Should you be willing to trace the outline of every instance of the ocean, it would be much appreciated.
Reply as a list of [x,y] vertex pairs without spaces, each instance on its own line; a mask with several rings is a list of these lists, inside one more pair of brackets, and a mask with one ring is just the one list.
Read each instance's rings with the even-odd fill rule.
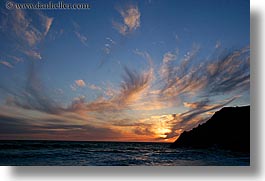
[[11,166],[220,166],[250,166],[250,158],[249,154],[232,152],[227,150],[222,150],[214,148],[204,149],[180,148],[174,149],[170,148],[170,143],[121,142],[86,142],[56,141],[0,141],[0,165]]

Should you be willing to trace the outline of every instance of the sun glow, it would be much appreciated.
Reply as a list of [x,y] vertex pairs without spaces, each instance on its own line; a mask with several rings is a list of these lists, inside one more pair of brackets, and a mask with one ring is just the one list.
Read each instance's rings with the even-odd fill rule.
[[170,129],[161,127],[156,129],[156,134],[161,138],[166,138],[166,133],[169,133],[170,131]]

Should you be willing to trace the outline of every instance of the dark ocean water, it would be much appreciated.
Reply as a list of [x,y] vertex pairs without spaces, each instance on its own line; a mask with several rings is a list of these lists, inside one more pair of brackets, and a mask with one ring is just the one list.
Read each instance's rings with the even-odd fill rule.
[[233,165],[244,166],[250,164],[250,159],[248,154],[238,153],[214,148],[206,149],[193,149],[189,148],[173,149],[169,148],[170,144],[164,143],[143,143],[121,142],[78,142],[56,141],[0,141],[0,165],[35,166],[57,165],[60,166],[66,165],[73,166],[185,166],[208,165]]

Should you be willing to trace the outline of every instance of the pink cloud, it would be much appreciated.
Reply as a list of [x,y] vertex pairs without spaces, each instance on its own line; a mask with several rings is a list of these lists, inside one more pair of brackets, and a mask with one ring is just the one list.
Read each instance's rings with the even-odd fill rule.
[[12,66],[9,62],[5,61],[1,61],[0,64],[1,64],[9,68],[13,68],[13,64]]
[[85,87],[86,86],[86,82],[85,84],[84,80],[80,79],[81,80],[76,80],[75,82],[77,86],[81,87]]

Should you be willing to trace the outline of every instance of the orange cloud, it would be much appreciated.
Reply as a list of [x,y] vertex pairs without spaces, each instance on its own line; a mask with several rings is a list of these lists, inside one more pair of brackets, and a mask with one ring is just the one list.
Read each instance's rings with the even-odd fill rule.
[[[79,131],[84,136],[93,136],[89,134],[85,134],[85,131],[91,131],[92,133],[101,135],[100,139],[117,140],[127,140],[168,141],[172,141],[178,137],[183,131],[191,129],[206,120],[212,112],[232,102],[239,97],[227,94],[226,98],[214,97],[220,93],[234,93],[239,90],[243,90],[249,88],[249,50],[243,49],[221,56],[217,61],[209,61],[199,64],[192,62],[195,55],[192,51],[185,56],[181,61],[172,61],[178,58],[173,55],[165,54],[163,61],[167,73],[162,75],[154,73],[151,57],[147,53],[139,52],[135,52],[139,55],[147,59],[150,66],[147,70],[135,71],[126,68],[120,86],[114,89],[111,87],[101,89],[105,94],[92,101],[87,101],[84,96],[76,98],[67,106],[63,106],[57,103],[45,93],[41,82],[32,67],[29,72],[26,89],[14,91],[10,91],[6,89],[10,97],[6,101],[6,107],[0,107],[0,117],[7,120],[16,120],[16,123],[24,122],[27,126],[31,126],[36,131],[44,131],[41,133],[46,134],[49,130],[54,134],[60,132],[75,136],[81,139],[77,136]],[[74,87],[86,87],[85,81],[81,79],[75,81]],[[96,85],[91,84],[87,86],[91,89],[99,89]],[[105,139],[99,131],[106,131],[106,135]],[[9,128],[7,122],[5,122],[6,128]],[[119,139],[114,133],[121,136]],[[181,109],[177,108],[181,105]]]
[[130,71],[130,70],[126,68],[125,70],[126,72],[126,76],[125,74],[124,80],[121,85],[120,100],[125,104],[137,101],[141,96],[144,91],[147,90],[152,80],[153,76],[153,71],[151,67],[148,71],[147,71],[140,74],[134,71]]
[[132,5],[125,9],[119,9],[119,12],[120,14],[123,18],[123,23],[118,23],[114,21],[113,24],[114,28],[115,28],[123,35],[125,35],[135,30],[140,27],[140,18],[141,14],[137,6]]
[[193,108],[194,109],[198,107],[198,104],[194,103],[192,103],[184,102],[183,105],[188,108]]
[[211,74],[209,75],[214,75],[216,73],[218,69],[218,65],[217,65],[213,63],[209,64],[207,67],[207,71]]
[[46,17],[48,16],[43,16],[44,25],[45,29],[44,33],[43,33],[45,37],[47,35],[53,22],[54,18]]

